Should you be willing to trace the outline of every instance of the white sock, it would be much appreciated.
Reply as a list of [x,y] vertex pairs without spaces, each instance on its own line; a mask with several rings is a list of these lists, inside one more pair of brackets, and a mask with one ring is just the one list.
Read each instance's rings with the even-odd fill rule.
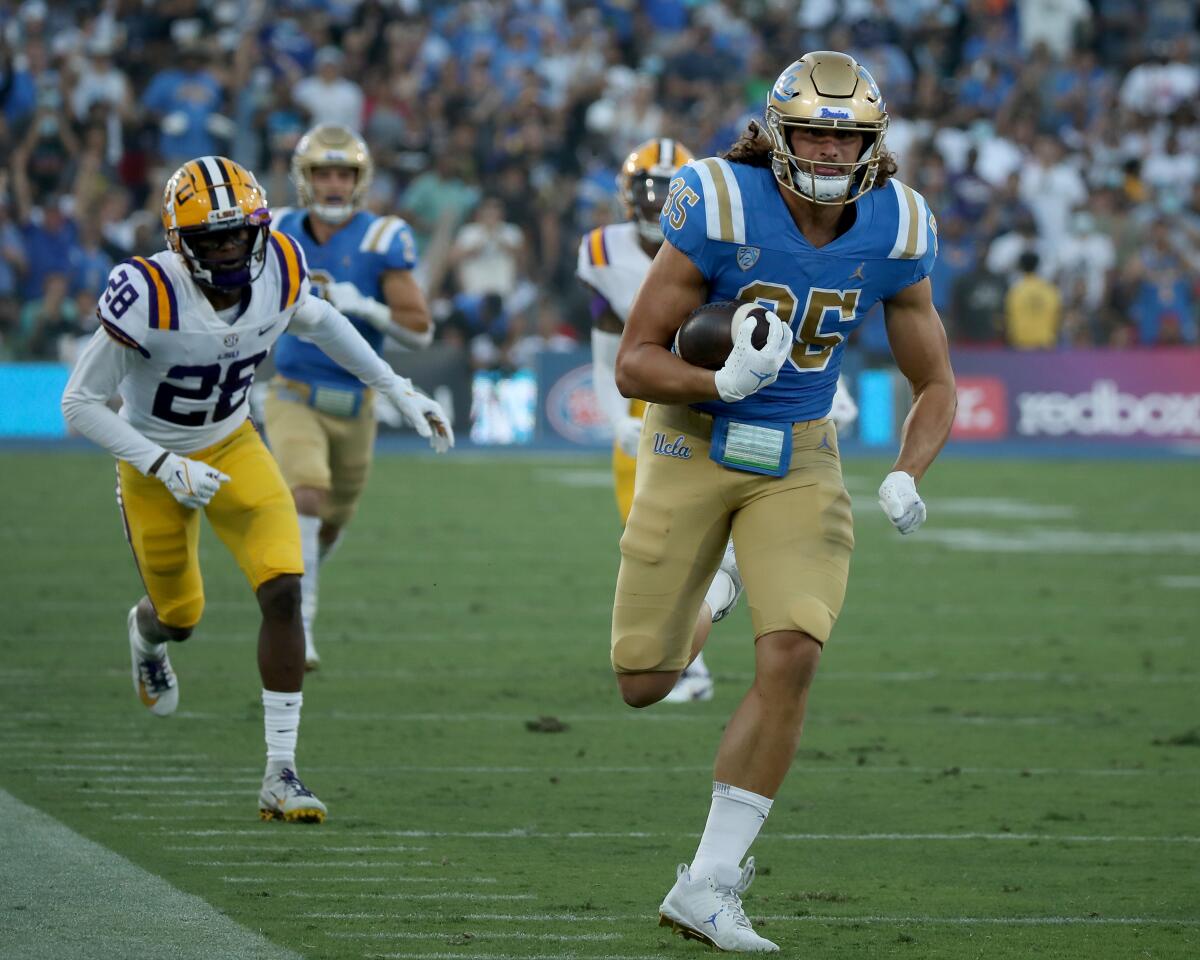
[[135,647],[143,657],[158,659],[164,655],[165,651],[166,643],[162,642],[155,643],[148,640],[141,633],[136,612],[134,618]]
[[710,673],[704,661],[702,652],[697,654],[693,661],[684,669],[684,674],[691,677],[708,677]]
[[313,626],[318,606],[318,573],[320,564],[319,533],[321,522],[320,518],[301,514],[299,520],[304,570],[301,581],[302,599],[301,613],[305,636],[311,642],[313,634]]
[[715,575],[706,594],[704,602],[708,604],[711,612],[715,615],[733,602],[736,596],[736,588],[730,576],[722,570],[718,570]]
[[743,789],[719,782],[714,782],[712,802],[707,822],[695,856],[689,866],[692,879],[717,875],[718,869],[725,873],[739,869],[743,860],[771,809],[772,800]]
[[286,767],[295,770],[295,755],[303,696],[301,692],[275,692],[263,689],[262,696],[264,711],[264,728],[267,747],[267,771],[273,774]]

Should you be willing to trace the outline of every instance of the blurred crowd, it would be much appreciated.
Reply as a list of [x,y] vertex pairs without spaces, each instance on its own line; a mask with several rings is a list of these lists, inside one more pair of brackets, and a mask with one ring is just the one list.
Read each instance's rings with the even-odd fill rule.
[[[199,154],[224,153],[258,172],[274,208],[295,202],[287,164],[298,137],[314,122],[333,121],[361,129],[378,165],[369,203],[376,212],[401,212],[416,232],[422,256],[419,277],[434,305],[440,337],[466,343],[477,367],[519,367],[533,352],[586,342],[587,310],[574,275],[576,246],[585,230],[619,218],[613,179],[624,154],[648,136],[674,136],[699,156],[722,153],[763,105],[776,74],[805,50],[843,49],[869,67],[884,92],[891,117],[888,139],[904,180],[924,194],[939,219],[940,253],[933,279],[936,302],[954,343],[1032,348],[1196,344],[1200,275],[1200,6],[1191,0],[677,0],[92,0],[0,2],[0,313],[0,359],[64,359],[63,346],[93,328],[95,299],[114,260],[163,248],[158,206],[163,182],[178,164]],[[876,316],[858,334],[869,356],[887,354],[882,321]]]

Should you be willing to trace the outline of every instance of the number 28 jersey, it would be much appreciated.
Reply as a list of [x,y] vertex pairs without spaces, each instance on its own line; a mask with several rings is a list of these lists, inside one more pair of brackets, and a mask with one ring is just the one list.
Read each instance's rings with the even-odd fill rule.
[[135,257],[117,264],[110,273],[107,287],[96,309],[103,333],[127,349],[119,390],[123,401],[120,416],[146,438],[170,451],[184,454],[208,447],[232,433],[248,416],[247,395],[257,368],[307,298],[307,267],[299,243],[284,233],[272,233],[267,243],[262,273],[243,291],[241,314],[231,323],[219,317],[176,252],[162,251],[148,258]]
[[894,179],[868,192],[855,205],[856,221],[846,232],[821,248],[813,247],[798,230],[770,169],[711,158],[690,161],[674,178],[660,220],[667,241],[691,259],[707,281],[709,299],[757,301],[774,310],[792,330],[796,342],[775,383],[733,404],[711,401],[693,405],[706,413],[749,419],[792,422],[824,418],[831,408],[846,340],[872,306],[930,275],[937,252],[936,222],[922,195]]

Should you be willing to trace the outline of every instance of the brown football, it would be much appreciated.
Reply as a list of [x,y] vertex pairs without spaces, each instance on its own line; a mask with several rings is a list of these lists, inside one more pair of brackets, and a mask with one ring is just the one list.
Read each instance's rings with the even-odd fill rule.
[[[734,318],[738,310],[748,304],[737,300],[708,302],[694,310],[685,320],[677,332],[675,340],[675,352],[688,363],[715,371],[722,367],[731,350],[736,333]],[[747,315],[757,318],[757,325],[752,338],[752,345],[759,350],[765,345],[770,328],[766,317],[767,309],[756,303]],[[745,315],[738,320],[738,324],[745,319]]]

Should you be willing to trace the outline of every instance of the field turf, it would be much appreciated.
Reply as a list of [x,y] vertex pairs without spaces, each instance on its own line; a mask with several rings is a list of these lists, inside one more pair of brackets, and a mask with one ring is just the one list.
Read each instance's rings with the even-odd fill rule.
[[[304,958],[683,958],[704,952],[656,927],[656,906],[693,850],[708,807],[712,756],[724,722],[751,679],[752,653],[744,604],[714,631],[707,656],[718,680],[713,702],[633,711],[621,704],[607,664],[608,624],[619,536],[603,458],[381,457],[351,536],[324,571],[318,637],[324,666],[306,683],[299,770],[332,812],[320,828],[258,822],[255,803],[264,750],[254,647],[256,607],[231,559],[207,531],[202,547],[209,607],[197,635],[171,653],[181,684],[180,713],[165,721],[149,716],[131,690],[124,614],[141,592],[112,499],[112,463],[99,453],[0,453],[0,789]],[[754,849],[760,874],[745,903],[759,930],[796,958],[1097,959],[1200,957],[1200,511],[1200,467],[1192,463],[974,461],[945,459],[922,484],[931,520],[914,538],[896,536],[873,501],[884,461],[848,460],[858,539],[848,600],[814,687],[802,752]],[[0,849],[0,956],[24,960],[13,920],[44,908],[15,894],[33,864]],[[47,926],[47,957],[87,957],[89,931]],[[63,877],[56,896],[122,907],[119,892]],[[163,943],[195,936],[163,915]]]

